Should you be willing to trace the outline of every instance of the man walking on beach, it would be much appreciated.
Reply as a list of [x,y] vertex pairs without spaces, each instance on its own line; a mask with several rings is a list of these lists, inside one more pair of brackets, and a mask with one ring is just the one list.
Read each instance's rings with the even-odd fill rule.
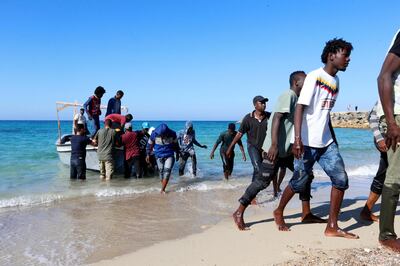
[[235,144],[241,139],[243,135],[247,133],[247,148],[248,152],[253,168],[252,183],[260,173],[262,161],[262,146],[266,135],[267,123],[271,113],[265,112],[267,99],[262,96],[257,96],[253,98],[253,103],[255,110],[248,114],[242,119],[240,128],[239,128],[238,132],[232,142],[229,146],[226,153],[229,159],[232,155]]
[[[225,179],[228,180],[229,176],[232,174],[234,163],[234,159],[235,155],[234,150],[232,151],[231,156],[230,158],[227,158],[226,153],[227,149],[237,134],[237,132],[235,129],[235,124],[233,123],[229,123],[228,128],[229,129],[221,133],[214,146],[210,154],[210,159],[214,159],[214,153],[220,143],[221,143],[220,154],[223,165],[223,170]],[[242,157],[244,161],[246,161],[246,157],[243,146],[241,140],[238,140],[238,144],[242,153]]]
[[339,228],[337,222],[340,209],[343,200],[344,192],[348,187],[348,177],[345,169],[344,162],[339,152],[337,143],[331,123],[330,118],[330,112],[334,105],[339,92],[339,80],[336,74],[340,71],[345,71],[350,61],[350,55],[353,48],[351,43],[336,38],[327,42],[322,52],[321,59],[325,66],[311,72],[307,76],[304,82],[296,107],[294,123],[294,135],[292,139],[293,146],[292,150],[295,157],[293,176],[284,191],[278,207],[274,212],[274,218],[279,230],[284,231],[290,231],[284,220],[283,215],[284,208],[295,193],[306,192],[312,175],[312,169],[316,161],[330,178],[332,183],[329,215],[328,222],[325,231],[325,236],[350,238],[357,239],[357,235],[347,232]]
[[400,29],[395,36],[390,49],[385,59],[378,78],[378,89],[387,125],[386,139],[388,163],[387,173],[382,192],[382,198],[380,216],[380,229],[379,240],[382,245],[400,253],[400,239],[398,239],[394,229],[394,219],[398,202],[400,189],[400,99]]
[[94,140],[98,147],[97,153],[99,161],[100,175],[101,180],[111,180],[114,172],[114,163],[113,154],[116,143],[116,131],[111,128],[111,120],[106,119],[104,123],[105,127],[99,130],[95,135]]
[[[240,204],[238,208],[233,214],[233,219],[239,230],[246,229],[243,217],[245,210],[258,193],[269,186],[271,180],[276,179],[277,174],[280,167],[286,167],[293,171],[293,155],[291,152],[291,145],[290,141],[293,127],[294,115],[295,107],[306,75],[302,70],[291,73],[289,80],[290,89],[285,91],[279,98],[274,111],[273,119],[269,123],[268,132],[262,147],[264,159],[262,165],[261,173],[248,187],[243,195],[239,200]],[[300,198],[303,202],[303,209],[302,222],[306,223],[321,222],[327,222],[319,217],[314,216],[311,212],[309,203],[311,186],[308,184],[307,190],[300,194]]]
[[[379,101],[374,105],[369,115],[369,125],[373,132],[374,138],[374,143],[376,147],[380,153],[380,160],[378,169],[371,185],[370,192],[368,198],[364,207],[360,213],[360,218],[367,221],[372,221],[376,222],[380,219],[372,213],[372,209],[376,202],[379,198],[382,193],[383,185],[386,177],[386,173],[388,165],[387,156],[387,148],[384,137],[384,129],[386,129],[386,123],[384,123],[383,109]],[[379,116],[376,114],[378,109]]]

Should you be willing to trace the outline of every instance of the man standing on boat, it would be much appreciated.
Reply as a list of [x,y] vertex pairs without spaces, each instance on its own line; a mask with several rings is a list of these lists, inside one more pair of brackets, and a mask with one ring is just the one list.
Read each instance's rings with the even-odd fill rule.
[[86,135],[90,134],[87,128],[86,118],[84,114],[85,110],[84,108],[81,108],[79,113],[75,114],[73,120],[73,134],[77,135],[78,129],[78,124],[80,124],[84,125],[85,132],[85,136]]
[[121,114],[121,100],[124,95],[124,93],[122,90],[118,90],[115,96],[109,99],[107,107],[106,117],[107,116],[111,114]]
[[84,103],[84,108],[88,116],[88,119],[94,121],[94,131],[92,135],[93,136],[95,135],[100,128],[100,122],[99,118],[101,114],[101,99],[105,93],[106,92],[104,88],[102,86],[98,86],[94,91],[94,95],[90,96],[88,100]]

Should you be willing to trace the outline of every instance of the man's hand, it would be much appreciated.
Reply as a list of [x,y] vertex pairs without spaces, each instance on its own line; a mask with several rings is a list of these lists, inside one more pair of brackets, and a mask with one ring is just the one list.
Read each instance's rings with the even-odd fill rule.
[[210,159],[213,159],[214,157],[214,152],[211,152],[210,155]]
[[295,138],[294,144],[293,144],[292,148],[292,152],[294,156],[296,159],[300,159],[301,156],[304,152],[304,147],[302,142],[300,138]]
[[231,158],[232,154],[232,150],[230,149],[229,148],[226,152],[226,154],[227,158]]
[[242,156],[243,161],[246,161],[246,155],[244,153]]
[[277,145],[271,145],[271,146],[268,151],[266,155],[269,161],[274,162],[275,162],[276,159],[278,154],[278,149]]
[[386,141],[385,140],[387,148],[387,149],[392,148],[394,152],[396,150],[397,146],[400,146],[400,127],[395,124],[389,124],[387,128]]
[[387,152],[388,149],[386,145],[385,140],[381,140],[377,142],[377,146],[379,151],[382,152]]
[[202,148],[207,149],[207,145],[203,145]]
[[149,165],[150,163],[150,156],[148,154],[146,157],[146,161]]

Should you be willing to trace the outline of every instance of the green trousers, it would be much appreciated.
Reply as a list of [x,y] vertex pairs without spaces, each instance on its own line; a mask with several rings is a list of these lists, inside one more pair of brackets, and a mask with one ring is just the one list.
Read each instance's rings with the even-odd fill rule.
[[[380,212],[379,227],[380,227],[379,240],[397,239],[397,236],[394,229],[394,221],[400,190],[400,146],[397,146],[396,150],[394,153],[391,147],[387,153],[388,157],[388,163],[389,165],[386,173],[386,177],[382,192],[381,208]],[[400,115],[396,115],[396,124],[400,126]]]

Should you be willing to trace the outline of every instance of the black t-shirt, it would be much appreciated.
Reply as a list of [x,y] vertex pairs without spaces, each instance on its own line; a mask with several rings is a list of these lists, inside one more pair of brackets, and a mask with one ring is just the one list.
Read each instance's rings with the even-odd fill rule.
[[393,53],[400,57],[400,31],[399,31],[396,36],[395,40],[389,52],[392,53]]
[[86,146],[91,143],[91,141],[89,137],[81,135],[73,135],[71,138],[71,159],[85,159],[86,155]]
[[258,148],[259,150],[262,147],[266,134],[268,120],[271,114],[272,113],[266,112],[265,111],[265,115],[261,122],[256,118],[255,119],[254,114],[255,110],[253,112],[246,115],[243,119],[241,123],[241,125],[238,131],[243,134],[247,133],[247,140],[248,144],[252,145]]
[[139,147],[141,152],[145,152],[146,151],[146,147],[148,142],[149,136],[148,134],[144,134],[143,131],[139,130],[135,132],[138,134],[139,142]]

